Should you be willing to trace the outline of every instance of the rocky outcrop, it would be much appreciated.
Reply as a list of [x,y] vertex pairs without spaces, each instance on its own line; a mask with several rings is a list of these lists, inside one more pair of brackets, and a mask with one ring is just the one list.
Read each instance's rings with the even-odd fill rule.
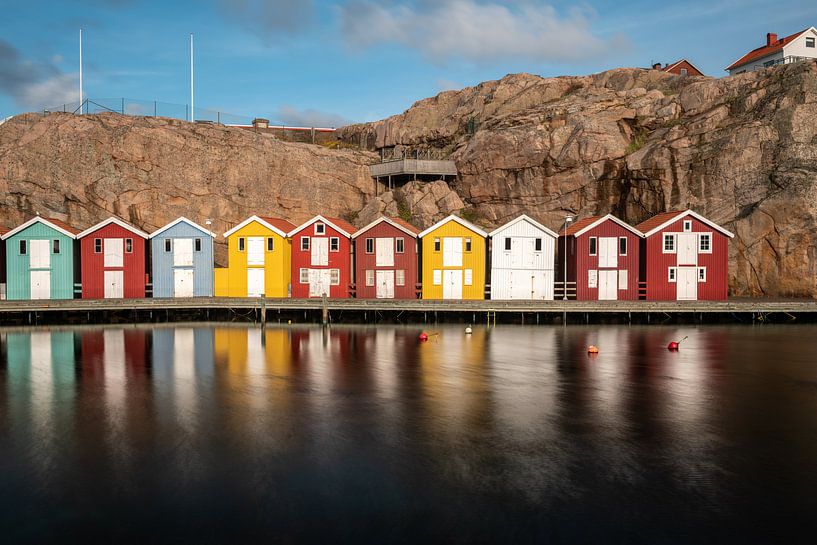
[[[34,114],[18,115],[0,126],[0,223],[14,226],[36,213],[61,219],[82,229],[114,214],[149,232],[182,215],[202,224],[209,218],[211,231],[221,234],[250,215],[260,214],[285,217],[297,223],[319,213],[343,217],[361,210],[375,189],[367,167],[376,158],[370,153],[331,150],[310,144],[285,143],[255,132],[215,125],[195,124],[164,118],[145,118],[106,114],[82,116],[58,113],[46,115]],[[224,238],[217,237],[216,262],[225,262]]]
[[452,190],[446,182],[442,180],[431,182],[411,182],[392,191],[389,191],[370,200],[357,217],[357,224],[366,225],[382,215],[401,218],[423,228],[428,227],[443,218],[451,214],[458,214],[462,215],[465,205],[456,192]]
[[496,226],[523,212],[557,228],[566,214],[583,216],[611,212],[634,224],[660,211],[690,207],[732,230],[736,235],[730,250],[730,287],[734,295],[817,296],[817,76],[817,64],[809,61],[721,79],[682,77],[653,70],[621,69],[584,77],[543,78],[523,73],[421,101],[403,114],[381,121],[342,128],[340,139],[372,148],[434,148],[450,152],[461,174],[453,187],[468,209],[487,227]]

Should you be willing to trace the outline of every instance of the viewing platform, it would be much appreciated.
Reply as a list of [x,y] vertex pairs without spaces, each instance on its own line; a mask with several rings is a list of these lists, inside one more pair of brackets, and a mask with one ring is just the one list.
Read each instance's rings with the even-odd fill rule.
[[403,184],[409,181],[432,181],[441,179],[447,181],[452,181],[458,174],[455,162],[444,156],[440,151],[432,150],[395,152],[391,150],[382,150],[381,155],[381,162],[370,166],[370,174],[378,183],[384,182],[387,189],[391,190],[398,184]]

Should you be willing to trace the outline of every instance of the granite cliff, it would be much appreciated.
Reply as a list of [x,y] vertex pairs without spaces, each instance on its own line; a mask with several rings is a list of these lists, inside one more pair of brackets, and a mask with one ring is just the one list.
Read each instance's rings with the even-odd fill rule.
[[[0,222],[11,226],[37,212],[63,219],[82,229],[114,213],[148,232],[182,214],[198,222],[212,219],[212,229],[220,234],[252,213],[280,215],[297,222],[317,213],[347,217],[359,226],[381,212],[409,217],[421,228],[453,211],[490,228],[524,212],[557,229],[566,214],[582,216],[612,212],[633,224],[664,210],[691,207],[736,233],[730,253],[730,284],[733,295],[817,296],[817,63],[804,62],[723,79],[680,77],[653,70],[620,69],[589,76],[550,78],[519,74],[416,102],[407,112],[378,122],[345,127],[339,131],[339,142],[360,152],[284,142],[244,129],[105,114],[90,116],[24,114],[0,125]],[[460,172],[457,182],[414,183],[377,195],[367,169],[382,148],[432,149],[451,154]],[[224,263],[223,238],[218,237],[217,262]]]

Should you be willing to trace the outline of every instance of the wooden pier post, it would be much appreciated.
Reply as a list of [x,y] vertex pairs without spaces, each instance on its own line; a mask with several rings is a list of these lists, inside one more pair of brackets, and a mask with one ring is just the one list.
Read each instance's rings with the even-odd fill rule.
[[325,294],[322,297],[322,323],[323,325],[327,325],[329,320],[329,313],[327,303],[327,298]]
[[266,301],[265,297],[262,297],[261,302],[261,324],[262,328],[264,328],[266,324]]

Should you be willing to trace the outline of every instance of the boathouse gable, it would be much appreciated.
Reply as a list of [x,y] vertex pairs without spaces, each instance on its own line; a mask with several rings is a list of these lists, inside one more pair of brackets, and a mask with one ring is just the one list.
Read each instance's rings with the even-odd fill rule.
[[37,216],[2,235],[6,245],[6,266],[7,270],[6,297],[11,300],[46,299],[73,299],[76,274],[75,265],[79,262],[75,242],[78,231],[72,227],[58,220]]
[[189,297],[212,296],[214,285],[214,271],[213,240],[216,234],[185,218],[180,218],[158,230],[150,235],[151,246],[152,278],[153,296],[158,298],[163,297]]
[[147,280],[146,269],[146,243],[148,234],[116,218],[112,217],[93,226],[78,235],[81,259],[81,274],[82,298],[100,299],[105,298],[144,298]]
[[491,299],[500,300],[552,300],[554,296],[554,268],[556,233],[525,215],[522,215],[491,232]]
[[422,299],[480,300],[485,298],[487,233],[464,219],[451,215],[420,233],[422,265]]
[[381,217],[353,234],[355,261],[355,285],[357,298],[372,299],[417,299],[418,265],[418,239],[419,229],[398,218]]
[[291,291],[293,298],[321,297],[325,295],[332,298],[350,298],[350,285],[353,281],[353,250],[351,236],[356,230],[354,226],[341,219],[318,215],[293,230],[289,234],[292,246]]

